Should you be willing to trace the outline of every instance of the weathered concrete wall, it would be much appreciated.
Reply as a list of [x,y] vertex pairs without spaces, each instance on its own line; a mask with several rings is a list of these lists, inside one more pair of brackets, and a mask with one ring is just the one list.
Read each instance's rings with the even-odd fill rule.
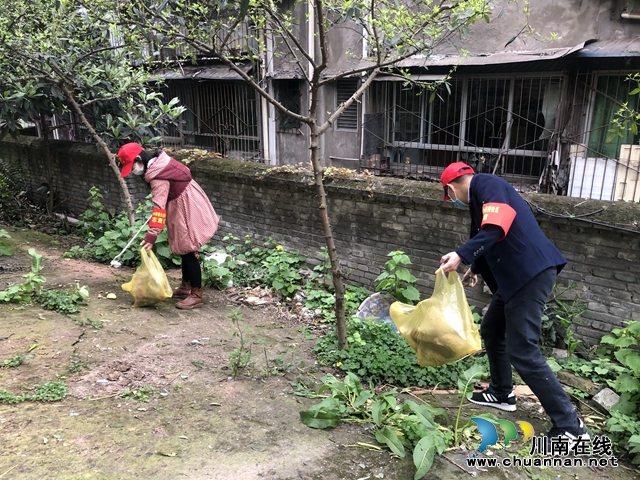
[[[413,263],[411,268],[423,297],[430,295],[440,257],[468,239],[469,222],[467,213],[442,202],[442,188],[437,184],[390,178],[363,177],[359,179],[335,179],[327,181],[328,205],[338,251],[351,280],[372,289],[376,277],[381,273],[389,252],[400,249],[409,255]],[[605,333],[629,320],[640,320],[640,234],[631,231],[640,220],[640,205],[623,202],[603,202],[545,195],[528,194],[525,198],[547,211],[561,213],[568,216],[595,212],[605,205],[607,210],[585,217],[588,221],[538,215],[540,226],[570,261],[560,276],[561,282],[576,281],[581,299],[588,302],[589,310],[582,317],[585,324],[574,329],[583,338],[594,343]],[[269,168],[264,165],[225,160],[195,160],[189,164],[194,176],[208,194],[221,218],[219,233],[214,237],[214,243],[220,243],[224,235],[231,232],[239,236],[250,234],[258,241],[271,237],[288,248],[297,250],[318,262],[324,241],[318,219],[317,205],[311,175],[289,167]],[[89,145],[60,142],[53,157],[58,164],[55,169],[65,172],[62,194],[68,197],[69,204],[81,205],[85,200],[89,186],[96,185],[109,193],[104,200],[114,200],[118,195],[117,184],[101,153]],[[37,185],[42,176],[40,140],[26,142],[0,141],[0,159],[16,158],[24,160],[25,172],[33,170],[33,184]],[[470,303],[483,307],[490,300],[480,286],[468,291]],[[621,225],[622,230],[608,227],[597,222]],[[145,183],[136,177],[136,188]],[[189,153],[174,154],[179,159]]]
[[[591,39],[606,40],[630,39],[640,34],[640,21],[622,19],[620,15],[627,5],[627,1],[617,0],[590,1],[586,0],[538,0],[530,2],[530,15],[528,19],[523,11],[524,1],[513,2],[509,0],[499,0],[492,2],[494,6],[489,25],[480,20],[470,27],[468,38],[458,38],[436,50],[436,54],[458,54],[456,47],[468,50],[471,55],[504,51],[527,51],[563,47],[572,47],[580,43]],[[535,32],[534,36],[523,33],[512,43],[505,48],[505,44],[523,28],[527,21]],[[550,42],[552,32],[559,36]]]

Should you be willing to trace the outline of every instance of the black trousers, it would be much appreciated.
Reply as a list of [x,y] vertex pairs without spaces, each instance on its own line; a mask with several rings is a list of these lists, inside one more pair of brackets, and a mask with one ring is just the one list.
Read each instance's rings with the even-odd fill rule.
[[556,277],[556,268],[552,267],[540,273],[505,303],[499,291],[495,293],[481,324],[480,332],[484,341],[489,363],[491,378],[490,388],[497,394],[509,394],[513,389],[511,364],[526,384],[530,387],[557,428],[577,428],[579,424],[578,416],[568,396],[542,355],[539,346],[542,316],[546,300],[553,287]]
[[189,253],[181,256],[182,260],[182,279],[185,281],[189,281],[192,288],[201,288],[202,284],[202,274],[200,265],[199,261],[194,252]]

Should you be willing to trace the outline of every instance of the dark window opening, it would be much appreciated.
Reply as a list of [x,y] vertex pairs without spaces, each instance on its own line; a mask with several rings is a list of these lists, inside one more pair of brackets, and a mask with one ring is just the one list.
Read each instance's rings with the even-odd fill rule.
[[[295,114],[301,114],[301,99],[300,82],[297,80],[277,80],[275,84],[278,102],[289,111]],[[297,130],[302,125],[299,120],[287,115],[276,109],[277,115],[277,124],[279,130]]]

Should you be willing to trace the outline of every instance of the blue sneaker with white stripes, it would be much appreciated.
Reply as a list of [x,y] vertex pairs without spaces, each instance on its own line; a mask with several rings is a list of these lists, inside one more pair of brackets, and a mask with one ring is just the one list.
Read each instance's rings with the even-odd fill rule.
[[512,412],[516,410],[516,395],[512,392],[507,395],[498,395],[494,393],[489,388],[481,392],[474,392],[469,400],[471,402],[475,404],[488,406],[502,410]]

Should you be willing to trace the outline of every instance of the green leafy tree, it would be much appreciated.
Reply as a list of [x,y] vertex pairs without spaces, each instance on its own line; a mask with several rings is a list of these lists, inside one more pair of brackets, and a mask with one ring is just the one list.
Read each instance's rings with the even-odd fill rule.
[[[381,71],[393,69],[403,60],[417,54],[429,54],[440,44],[457,35],[478,19],[489,20],[490,4],[489,0],[413,1],[379,0],[374,2],[361,0],[316,0],[305,2],[283,2],[271,0],[206,0],[185,2],[181,0],[148,0],[124,2],[102,0],[85,3],[93,9],[104,8],[103,20],[119,24],[124,39],[134,46],[151,43],[155,52],[167,47],[186,52],[184,60],[195,59],[197,53],[218,59],[239,75],[278,111],[306,126],[320,219],[330,261],[332,278],[336,294],[335,311],[341,349],[347,346],[343,274],[332,231],[323,179],[324,166],[320,154],[320,139],[346,109],[359,99]],[[308,88],[309,101],[300,114],[281,104],[261,79],[249,76],[238,61],[250,62],[267,69],[272,64],[274,57],[294,63]],[[345,72],[333,73],[329,71],[330,57],[329,34],[342,30],[349,31],[368,47],[366,57],[350,53],[354,67]],[[364,80],[350,98],[326,115],[321,111],[321,91],[323,87],[342,78],[361,74]],[[237,33],[246,24],[250,27],[242,45],[238,46]],[[302,34],[309,24],[314,31],[305,42]]]
[[45,117],[73,112],[105,153],[122,189],[130,223],[134,224],[134,210],[126,183],[120,177],[117,162],[110,149],[128,140],[148,145],[158,142],[164,127],[175,122],[183,111],[176,98],[166,103],[149,82],[150,76],[147,69],[135,64],[136,57],[128,46],[122,42],[114,25],[95,22],[91,17],[90,10],[81,6],[80,2],[69,0],[4,0],[0,15],[0,135],[10,133],[16,136],[25,119],[40,123],[45,142],[48,136]]

